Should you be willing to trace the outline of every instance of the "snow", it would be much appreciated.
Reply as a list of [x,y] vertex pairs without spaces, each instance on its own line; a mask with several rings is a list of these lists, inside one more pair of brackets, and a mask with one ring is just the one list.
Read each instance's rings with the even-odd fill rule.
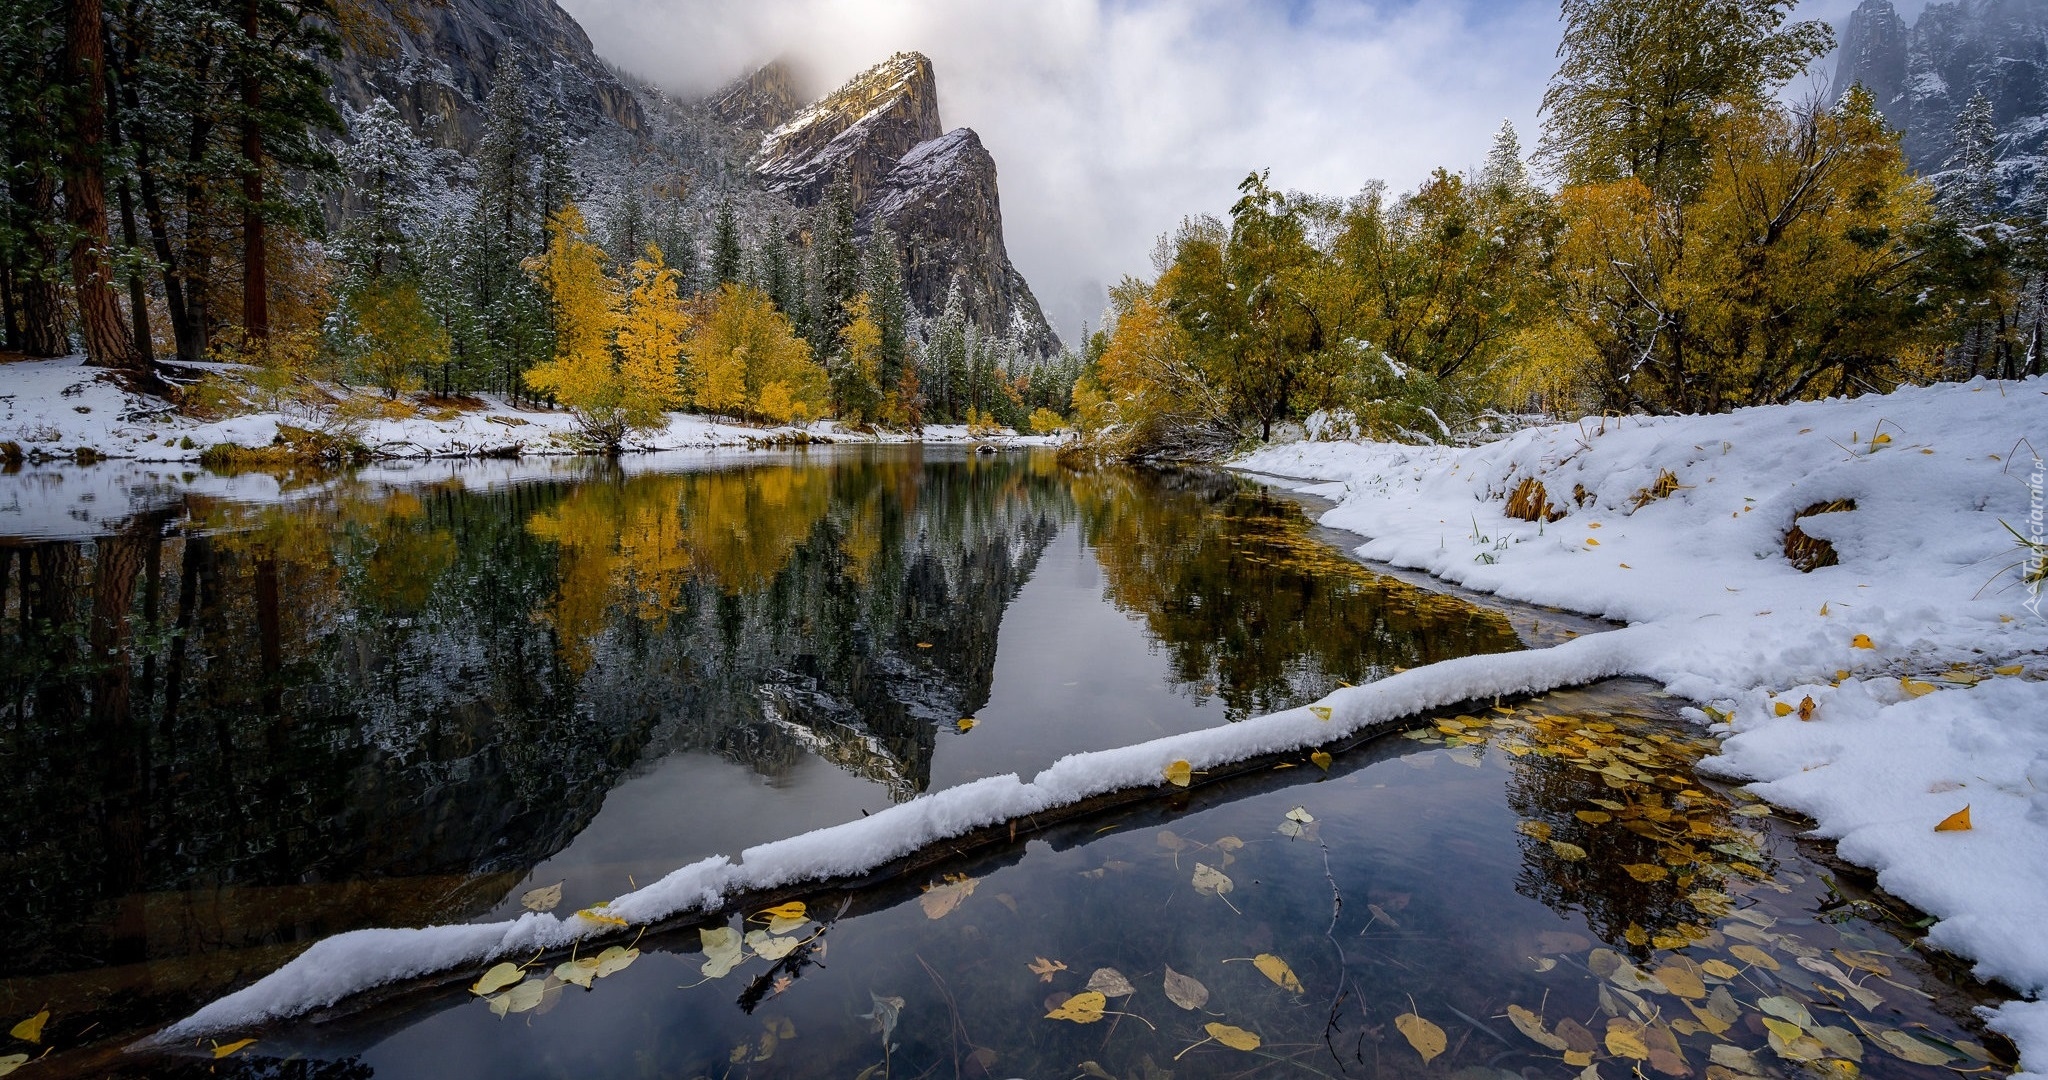
[[[2048,379],[2011,383],[1978,382],[1700,417],[1604,419],[1530,429],[1476,449],[1306,442],[1260,450],[1236,463],[1338,502],[1323,522],[1368,537],[1359,554],[1511,598],[1625,620],[1633,625],[1540,650],[1446,660],[1329,696],[1327,721],[1311,707],[1107,751],[1070,755],[1031,778],[995,776],[904,802],[866,818],[693,864],[611,902],[610,912],[636,924],[716,911],[742,893],[867,872],[938,841],[1104,793],[1159,784],[1166,764],[1185,758],[1197,772],[1265,753],[1292,752],[1390,726],[1419,711],[1474,699],[1530,693],[1626,674],[1648,676],[1717,712],[1689,711],[1724,736],[1722,753],[1705,767],[1742,780],[1770,802],[1806,815],[1888,891],[1936,917],[1930,941],[1976,962],[1976,973],[2038,1000],[2048,985],[2048,725],[2048,627],[2012,568],[2020,553],[2001,521],[2025,531],[2038,497],[2031,446],[2048,446]],[[252,986],[214,1002],[154,1038],[175,1040],[299,1014],[384,982],[595,937],[606,928],[575,916],[532,915],[492,925],[355,932],[329,940]],[[2021,1000],[1984,1010],[1989,1023],[2019,1044],[2029,1076],[2048,1077],[2048,1001]],[[1782,556],[1782,537],[1803,508],[1852,497],[1856,510],[1801,519],[1801,529],[1835,544],[1841,563],[1802,574]],[[1504,516],[1505,493],[1533,475],[1568,516],[1540,525]],[[1967,803],[1974,829],[1936,833],[1934,825]],[[1667,469],[1682,485],[1663,499],[1636,500]],[[1793,710],[1808,695],[1816,702],[1810,721]]]
[[[1605,419],[1533,429],[1472,449],[1309,442],[1264,449],[1237,462],[1244,469],[1296,478],[1339,504],[1323,522],[1370,537],[1358,554],[1505,596],[1624,620],[1662,636],[1625,665],[1725,714],[1723,751],[1704,768],[1750,782],[1753,793],[1815,820],[1814,835],[1835,840],[1842,857],[1874,871],[1882,888],[1937,918],[1929,942],[1975,962],[1975,973],[2031,998],[1985,1011],[1991,1026],[2013,1037],[2032,1076],[2048,1075],[2048,872],[2048,622],[2018,572],[2023,555],[2006,523],[2025,534],[2040,509],[2038,448],[2048,446],[2048,380],[1976,382],[1698,417]],[[1855,510],[1800,518],[1800,530],[1833,543],[1841,563],[1802,574],[1783,557],[1782,538],[1803,508],[1853,498]],[[1569,515],[1544,525],[1505,517],[1505,493],[1532,475]],[[1684,485],[1667,498],[1634,504],[1665,469]],[[1968,804],[1972,830],[1935,833],[1933,825]],[[1812,696],[1813,720],[1776,713]],[[1993,673],[2017,662],[2022,675]]]
[[[224,443],[253,448],[270,445],[282,424],[315,430],[331,422],[296,405],[208,422],[179,414],[163,401],[122,390],[104,371],[85,366],[81,356],[0,364],[0,443],[16,442],[26,454],[70,459],[79,448],[90,448],[100,456],[151,462],[196,462],[207,447]],[[420,458],[576,454],[576,418],[568,411],[515,407],[496,395],[481,395],[477,407],[446,416],[428,404],[411,417],[367,420],[348,432],[380,458]],[[1006,445],[1048,444],[1050,438],[1007,435],[989,441],[973,437],[963,425],[930,425],[920,435],[856,433],[825,421],[801,430],[791,427],[764,428],[719,422],[694,414],[671,413],[664,428],[629,435],[624,449],[638,453],[717,447],[750,447],[801,434],[825,442],[894,442],[959,443],[991,441]],[[178,365],[182,368],[225,369],[230,365]]]

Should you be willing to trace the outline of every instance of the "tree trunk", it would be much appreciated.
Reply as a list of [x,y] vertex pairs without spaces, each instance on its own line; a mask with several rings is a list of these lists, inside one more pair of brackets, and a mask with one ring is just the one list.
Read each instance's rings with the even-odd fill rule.
[[59,253],[50,227],[57,219],[54,184],[47,172],[39,172],[36,176],[18,185],[15,197],[17,203],[28,207],[31,220],[29,247],[31,254],[30,265],[16,269],[16,294],[21,330],[20,351],[31,357],[53,357],[65,355],[70,349],[57,285],[52,276],[58,263]]
[[243,255],[245,267],[243,282],[243,320],[245,332],[252,341],[266,341],[269,333],[266,233],[263,205],[264,195],[262,138],[258,113],[262,103],[261,87],[254,56],[260,30],[260,0],[244,0],[243,27],[250,55],[245,58],[240,80],[241,101],[244,112],[242,120],[243,192]]
[[[146,365],[154,361],[145,279],[140,269],[132,269],[127,278],[130,322],[137,354]],[[118,189],[123,245],[132,253],[140,252],[140,247],[131,178],[124,169],[118,179]],[[107,137],[110,146],[118,150],[123,142],[118,89],[114,78],[106,80],[105,104]],[[124,79],[133,73],[133,56],[122,69]],[[109,52],[103,44],[103,55]]]
[[71,261],[73,283],[89,362],[153,381],[150,365],[134,348],[134,341],[115,297],[101,157],[106,115],[103,33],[100,0],[68,0],[63,74],[64,84],[73,89],[72,129],[65,150],[65,213],[74,233]]

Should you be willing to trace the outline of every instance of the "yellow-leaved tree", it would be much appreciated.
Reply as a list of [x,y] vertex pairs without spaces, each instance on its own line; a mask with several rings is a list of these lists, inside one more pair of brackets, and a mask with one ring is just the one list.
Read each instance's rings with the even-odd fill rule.
[[583,435],[602,451],[617,454],[628,430],[660,427],[668,410],[682,406],[681,358],[688,319],[677,296],[677,273],[665,265],[657,247],[633,265],[629,287],[623,288],[604,272],[605,253],[589,240],[586,220],[572,203],[550,217],[548,250],[528,261],[527,268],[548,292],[555,318],[555,355],[526,373],[526,381],[538,392],[549,394],[576,414]]
[[886,404],[879,378],[882,350],[882,332],[872,313],[872,302],[868,293],[862,292],[843,305],[849,321],[839,332],[838,366],[831,374],[832,391],[841,420],[862,424],[870,424],[881,419]]
[[726,283],[710,299],[683,348],[694,379],[695,407],[710,413],[773,423],[804,423],[823,415],[827,391],[825,370],[812,358],[808,345],[765,293],[745,285]]

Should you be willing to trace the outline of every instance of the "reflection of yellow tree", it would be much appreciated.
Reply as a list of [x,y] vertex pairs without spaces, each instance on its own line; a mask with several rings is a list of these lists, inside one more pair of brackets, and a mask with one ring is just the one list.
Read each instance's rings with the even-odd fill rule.
[[535,536],[559,545],[561,556],[553,617],[567,664],[580,675],[593,659],[593,643],[615,612],[657,626],[684,608],[686,587],[699,582],[733,593],[763,586],[782,570],[828,509],[831,491],[828,471],[776,466],[760,470],[640,476],[582,485],[563,502],[530,518],[528,528]]

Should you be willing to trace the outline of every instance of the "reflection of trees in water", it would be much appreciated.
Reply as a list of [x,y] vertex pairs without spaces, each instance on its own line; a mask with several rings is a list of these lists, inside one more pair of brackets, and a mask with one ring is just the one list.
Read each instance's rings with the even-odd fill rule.
[[[1706,937],[1727,897],[1720,891],[1745,856],[1767,868],[1773,865],[1751,846],[1754,836],[1734,824],[1725,801],[1692,786],[1690,766],[1700,754],[1697,748],[1625,721],[1617,722],[1601,714],[1540,716],[1527,730],[1532,752],[1518,757],[1506,790],[1509,805],[1521,818],[1523,862],[1516,891],[1558,911],[1581,910],[1590,928],[1603,940],[1644,960],[1655,947],[1674,948]],[[1662,867],[1667,877],[1643,881],[1630,867]],[[1566,858],[1559,845],[1581,849],[1583,857]]]
[[1300,509],[1228,474],[1192,471],[1145,473],[1104,471],[1078,477],[1074,486],[1087,537],[1103,567],[1110,597],[1120,608],[1139,614],[1168,657],[1173,679],[1198,694],[1216,694],[1233,721],[1312,701],[1346,683],[1361,684],[1403,668],[1454,656],[1514,650],[1520,641],[1504,616],[1372,572],[1314,539]]

